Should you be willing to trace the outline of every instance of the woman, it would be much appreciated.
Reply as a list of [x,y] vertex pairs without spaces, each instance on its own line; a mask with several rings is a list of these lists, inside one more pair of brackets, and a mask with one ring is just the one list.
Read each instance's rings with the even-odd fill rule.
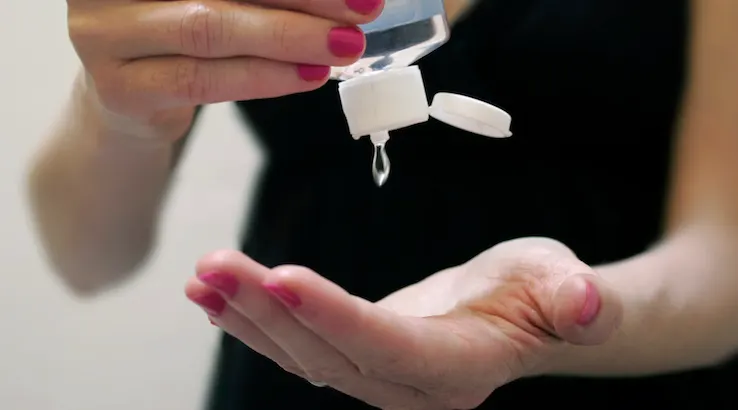
[[50,257],[72,288],[88,294],[129,274],[150,249],[159,207],[198,105],[234,100],[257,129],[269,157],[243,253],[223,250],[202,258],[186,294],[225,331],[209,410],[282,408],[505,409],[560,404],[573,408],[618,408],[633,404],[735,409],[738,364],[731,359],[738,345],[738,323],[734,312],[738,298],[738,187],[732,180],[738,173],[738,48],[738,3],[731,0],[692,1],[603,1],[487,0],[462,13],[465,2],[446,2],[456,18],[451,42],[420,62],[429,94],[442,90],[474,96],[504,108],[514,117],[514,138],[491,141],[433,122],[397,131],[390,143],[394,174],[381,190],[373,186],[368,169],[369,146],[349,139],[334,85],[325,86],[329,66],[349,65],[363,52],[363,37],[350,27],[375,19],[382,5],[369,0],[290,2],[284,0],[141,2],[69,0],[70,35],[84,65],[68,115],[34,163],[30,184],[35,212]]

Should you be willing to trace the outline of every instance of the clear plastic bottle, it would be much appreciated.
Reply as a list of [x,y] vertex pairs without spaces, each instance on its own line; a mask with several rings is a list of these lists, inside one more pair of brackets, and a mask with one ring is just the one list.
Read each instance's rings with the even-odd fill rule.
[[389,131],[428,121],[431,116],[450,125],[475,133],[491,137],[509,137],[510,116],[498,108],[465,96],[446,93],[437,93],[430,108],[419,67],[410,65],[440,47],[449,40],[450,36],[443,0],[385,0],[384,10],[376,20],[361,27],[366,34],[367,44],[364,56],[350,67],[332,67],[331,78],[339,80],[339,92],[344,113],[354,140],[369,135],[374,147],[374,156],[372,162],[372,173],[376,184],[381,187],[389,177],[390,163],[385,145],[389,139]]
[[385,0],[384,10],[376,20],[361,27],[366,36],[366,49],[362,58],[351,66],[345,67],[334,67],[331,72],[331,78],[338,80],[346,80],[362,75],[377,71],[395,68],[407,67],[447,42],[450,36],[450,32],[445,12],[443,0]]

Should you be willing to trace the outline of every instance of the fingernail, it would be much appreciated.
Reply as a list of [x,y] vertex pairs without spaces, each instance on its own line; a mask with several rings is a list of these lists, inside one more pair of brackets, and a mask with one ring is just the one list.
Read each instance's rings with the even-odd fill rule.
[[581,326],[586,326],[592,323],[596,319],[601,307],[601,299],[599,293],[595,287],[591,282],[587,281],[585,301],[583,308],[578,319],[577,324]]
[[338,57],[354,57],[359,55],[364,51],[365,39],[363,32],[356,28],[352,27],[337,27],[330,30],[328,37],[328,47],[333,54]]
[[228,273],[218,272],[210,272],[198,276],[199,280],[209,286],[231,297],[235,296],[239,287],[239,283],[235,276]]
[[217,327],[218,325],[211,319],[209,319],[210,324]]
[[278,285],[266,284],[264,288],[286,306],[291,309],[299,307],[302,303],[300,298],[296,294],[285,288]]
[[359,14],[368,15],[372,13],[377,10],[382,3],[382,0],[346,0],[346,4],[350,9]]
[[325,79],[330,73],[330,67],[326,66],[318,65],[301,64],[297,66],[298,74],[303,80],[312,82],[313,81],[321,81]]
[[226,306],[226,302],[219,294],[215,293],[210,293],[203,295],[192,298],[191,300],[205,310],[209,315],[213,316],[217,316],[221,314],[224,310]]

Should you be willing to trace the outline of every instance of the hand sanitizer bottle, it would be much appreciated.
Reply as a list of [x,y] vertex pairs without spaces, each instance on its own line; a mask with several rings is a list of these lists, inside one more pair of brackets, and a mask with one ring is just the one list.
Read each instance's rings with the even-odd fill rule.
[[443,45],[451,35],[445,12],[443,0],[385,0],[384,10],[376,20],[361,27],[367,38],[366,52],[360,60],[348,67],[333,67],[330,77],[339,81],[339,94],[350,132],[355,140],[368,135],[375,147],[372,168],[375,183],[381,187],[389,177],[390,164],[385,145],[389,139],[389,131],[428,121],[430,116],[461,129],[486,136],[499,138],[512,136],[509,130],[511,120],[510,116],[498,108],[477,100],[456,94],[438,93],[429,108],[422,76],[418,67],[411,64]]

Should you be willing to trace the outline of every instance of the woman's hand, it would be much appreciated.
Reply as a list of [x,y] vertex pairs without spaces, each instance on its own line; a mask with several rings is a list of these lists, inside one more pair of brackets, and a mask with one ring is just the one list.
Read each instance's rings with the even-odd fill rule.
[[68,0],[68,21],[70,38],[85,67],[87,84],[94,89],[101,106],[116,117],[141,120],[146,123],[185,118],[188,125],[196,105],[227,101],[266,98],[313,90],[327,82],[330,66],[350,65],[364,52],[364,34],[354,25],[371,21],[381,12],[383,0],[318,0],[314,1],[256,0],[247,2],[224,0],[136,1],[114,0]]
[[198,275],[188,283],[186,291],[189,298],[204,308],[214,323],[258,352],[270,358],[286,370],[316,383],[323,383],[382,409],[452,410],[476,408],[498,387],[515,379],[545,372],[549,360],[568,344],[600,344],[607,340],[620,323],[622,314],[621,300],[588,265],[583,263],[564,245],[549,239],[529,238],[507,242],[494,247],[463,265],[443,271],[374,303],[355,297],[305,267],[287,266],[269,269],[237,252],[220,251],[203,258],[197,267]]

